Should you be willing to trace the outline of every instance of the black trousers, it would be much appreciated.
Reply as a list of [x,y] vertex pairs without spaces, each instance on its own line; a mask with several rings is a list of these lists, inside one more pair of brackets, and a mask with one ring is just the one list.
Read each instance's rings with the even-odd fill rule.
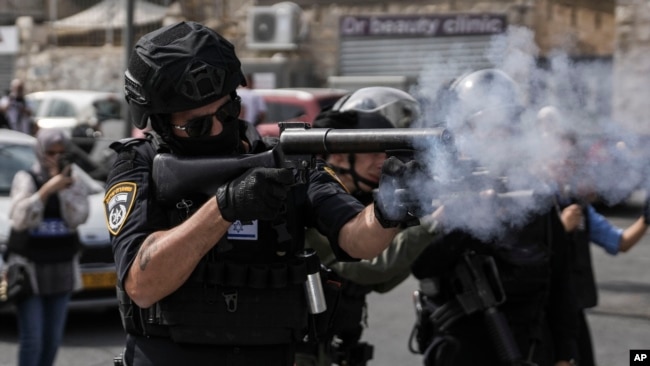
[[579,355],[579,366],[596,366],[594,357],[592,340],[590,330],[585,312],[583,309],[579,310],[578,331],[578,336],[577,343]]

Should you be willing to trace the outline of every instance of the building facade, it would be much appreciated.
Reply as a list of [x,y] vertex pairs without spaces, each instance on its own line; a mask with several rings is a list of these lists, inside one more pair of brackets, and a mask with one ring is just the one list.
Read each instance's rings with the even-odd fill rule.
[[[562,89],[577,87],[563,84],[568,78],[578,83],[580,101],[592,115],[615,115],[628,120],[640,118],[640,113],[627,112],[641,107],[628,92],[638,94],[646,76],[635,75],[647,70],[641,55],[647,48],[650,19],[647,1],[641,0],[412,0],[408,2],[364,0],[354,1],[300,0],[280,2],[268,0],[222,1],[193,0],[179,2],[157,1],[157,5],[168,6],[169,12],[154,27],[179,19],[197,20],[215,28],[235,43],[246,72],[259,76],[262,86],[273,87],[308,86],[334,86],[352,89],[369,84],[389,85],[411,90],[415,85],[421,93],[430,94],[444,81],[463,72],[482,67],[502,67],[524,85],[544,86],[544,93],[527,90],[526,100],[536,103],[557,102],[548,96]],[[26,78],[30,89],[55,89],[75,84],[90,89],[121,91],[125,58],[121,37],[115,37],[101,47],[84,47],[83,36],[75,46],[55,47],[62,38],[48,35],[48,25],[36,23],[30,33],[31,39],[21,38],[22,44],[29,44],[16,56],[14,74]],[[99,67],[108,70],[84,74],[81,69]],[[611,112],[612,108],[624,109],[626,113]]]

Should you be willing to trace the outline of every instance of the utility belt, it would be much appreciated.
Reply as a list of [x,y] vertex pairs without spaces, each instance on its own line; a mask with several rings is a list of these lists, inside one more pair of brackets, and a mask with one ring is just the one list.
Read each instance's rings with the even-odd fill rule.
[[330,278],[330,273],[321,269],[318,257],[314,255],[312,259],[296,258],[287,263],[259,264],[249,264],[222,262],[205,263],[197,269],[186,283],[173,293],[147,309],[139,309],[118,286],[117,292],[123,325],[128,333],[145,336],[168,337],[179,343],[227,345],[265,345],[295,343],[304,339],[307,334],[314,342],[324,335],[331,323],[338,299],[340,283]]

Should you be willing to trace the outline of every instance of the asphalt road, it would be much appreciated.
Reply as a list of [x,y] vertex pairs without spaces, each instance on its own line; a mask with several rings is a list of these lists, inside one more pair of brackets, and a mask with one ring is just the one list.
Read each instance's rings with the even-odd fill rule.
[[[595,246],[592,251],[599,289],[600,301],[599,306],[589,311],[588,316],[596,349],[596,355],[599,366],[620,366],[629,365],[629,349],[650,349],[650,272],[647,267],[650,262],[650,235],[646,235],[640,243],[629,252],[614,258]],[[409,279],[388,294],[370,294],[369,327],[363,338],[375,346],[375,356],[370,365],[387,366],[412,366],[421,365],[421,357],[408,352],[407,343],[414,319],[414,314],[411,296],[418,284],[414,279]],[[64,341],[55,366],[112,366],[112,358],[120,352],[123,346],[124,336],[117,311],[105,312],[87,312],[70,314]],[[0,366],[16,366],[17,332],[14,318],[3,314],[0,318]],[[628,206],[602,211],[618,226],[627,226],[639,216],[640,204],[634,198]]]

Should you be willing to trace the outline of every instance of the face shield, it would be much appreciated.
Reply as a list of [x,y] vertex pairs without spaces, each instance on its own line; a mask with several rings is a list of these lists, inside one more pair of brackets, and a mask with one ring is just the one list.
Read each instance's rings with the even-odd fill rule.
[[334,104],[332,110],[341,112],[352,111],[356,111],[360,113],[378,114],[391,122],[395,127],[402,128],[408,127],[416,120],[420,117],[420,109],[416,100],[409,94],[401,90],[388,87],[370,87],[360,89],[341,99]]

